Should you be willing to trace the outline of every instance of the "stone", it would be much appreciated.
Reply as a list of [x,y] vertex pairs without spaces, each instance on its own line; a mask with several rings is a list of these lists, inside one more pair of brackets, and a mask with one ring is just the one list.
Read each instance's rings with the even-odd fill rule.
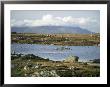
[[64,62],[78,62],[79,57],[77,56],[70,55],[70,56],[65,59]]

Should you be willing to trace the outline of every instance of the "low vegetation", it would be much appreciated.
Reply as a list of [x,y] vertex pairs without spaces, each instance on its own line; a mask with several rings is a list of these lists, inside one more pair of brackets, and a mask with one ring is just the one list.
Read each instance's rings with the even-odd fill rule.
[[36,44],[45,44],[52,45],[50,44],[57,45],[65,45],[69,46],[67,45],[72,46],[90,46],[99,45],[100,43],[100,35],[98,34],[41,34],[25,33],[20,33],[12,32],[11,37],[12,43],[21,43]]
[[11,76],[14,77],[99,77],[100,75],[100,66],[94,65],[89,65],[88,63],[80,62],[70,62],[58,61],[54,61],[47,59],[42,58],[38,56],[36,56],[32,54],[22,55],[24,54],[12,54],[11,57]]

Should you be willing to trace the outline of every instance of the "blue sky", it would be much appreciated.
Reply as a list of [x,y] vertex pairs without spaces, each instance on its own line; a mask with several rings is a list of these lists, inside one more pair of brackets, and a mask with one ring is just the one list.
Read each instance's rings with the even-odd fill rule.
[[60,11],[62,10],[57,11],[59,10],[55,11],[56,10],[52,11],[54,10],[50,11],[42,10],[43,11],[39,10],[41,11],[35,10],[31,11],[27,10],[28,11],[24,10],[12,10],[11,13],[11,26],[21,27],[25,26],[30,27],[49,25],[60,26],[72,26],[76,27],[77,26],[88,30],[94,32],[100,32],[100,11],[98,10],[81,10],[83,11],[78,10],[74,11],[76,10],[68,10],[66,11],[67,10],[62,11],[64,10]]

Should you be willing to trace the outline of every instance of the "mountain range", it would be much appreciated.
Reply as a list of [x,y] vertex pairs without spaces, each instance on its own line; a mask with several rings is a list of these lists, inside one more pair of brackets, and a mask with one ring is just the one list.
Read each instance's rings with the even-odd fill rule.
[[33,33],[46,34],[53,34],[60,33],[58,34],[63,33],[68,33],[81,34],[90,34],[94,32],[89,31],[89,30],[78,27],[66,26],[38,26],[36,27],[11,27],[11,32],[24,33]]

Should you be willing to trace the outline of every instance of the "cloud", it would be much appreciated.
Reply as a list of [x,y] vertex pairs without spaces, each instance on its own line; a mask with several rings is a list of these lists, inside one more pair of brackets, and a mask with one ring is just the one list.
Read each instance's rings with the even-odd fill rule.
[[53,18],[53,16],[51,15],[44,15],[42,18],[42,20],[52,20]]
[[73,16],[59,17],[54,17],[53,15],[47,14],[48,15],[43,15],[41,19],[29,20],[28,19],[24,20],[14,20],[16,19],[11,20],[11,26],[23,27],[24,26],[32,27],[33,26],[40,26],[49,25],[60,26],[64,25],[65,26],[71,26],[69,25],[74,26],[83,26],[83,27],[91,23],[92,21],[92,23],[97,21],[96,20],[88,17],[88,18],[83,17],[77,18],[71,17]]
[[84,25],[88,24],[91,20],[90,18],[74,18],[70,16],[66,17],[64,17],[63,20],[65,22],[67,22],[75,24]]

